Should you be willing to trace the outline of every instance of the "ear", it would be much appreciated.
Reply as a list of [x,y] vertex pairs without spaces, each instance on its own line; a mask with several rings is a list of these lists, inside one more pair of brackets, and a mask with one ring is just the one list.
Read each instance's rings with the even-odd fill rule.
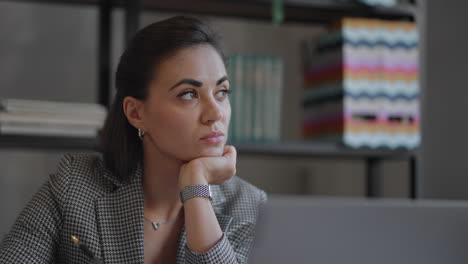
[[146,131],[144,124],[143,118],[144,112],[143,102],[133,97],[129,96],[128,96],[124,98],[123,103],[123,110],[130,124],[134,126],[136,128],[143,129],[141,130]]

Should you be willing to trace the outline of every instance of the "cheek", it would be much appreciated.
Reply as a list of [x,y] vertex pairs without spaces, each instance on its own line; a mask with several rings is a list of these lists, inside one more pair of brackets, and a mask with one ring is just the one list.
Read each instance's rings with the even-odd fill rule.
[[227,105],[224,111],[224,119],[226,127],[226,129],[229,125],[231,116],[231,106],[229,102],[227,102]]
[[179,138],[182,136],[187,137],[187,134],[190,134],[193,129],[193,119],[190,115],[190,113],[183,113],[175,111],[162,110],[154,114],[154,128],[156,133],[161,137],[168,138],[166,137],[175,138],[173,137]]

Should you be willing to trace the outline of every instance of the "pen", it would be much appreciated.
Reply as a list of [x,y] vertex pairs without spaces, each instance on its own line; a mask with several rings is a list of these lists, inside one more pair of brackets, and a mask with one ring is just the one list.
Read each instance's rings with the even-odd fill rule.
[[87,246],[80,242],[78,238],[74,236],[71,236],[71,238],[74,244],[75,245],[79,247],[92,261],[92,263],[97,264],[102,264],[104,263],[100,259],[95,256]]

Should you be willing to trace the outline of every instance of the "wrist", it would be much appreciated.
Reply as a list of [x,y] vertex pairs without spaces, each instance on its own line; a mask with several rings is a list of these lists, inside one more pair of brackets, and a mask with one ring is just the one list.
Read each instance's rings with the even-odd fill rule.
[[211,202],[212,198],[211,185],[190,185],[185,187],[184,187],[180,193],[180,199],[182,204],[185,204],[186,201],[191,199],[194,198],[201,198],[199,197],[208,198]]
[[194,185],[207,185],[209,184],[206,178],[202,172],[201,171],[193,170],[185,167],[181,169],[179,176],[179,191],[182,191],[183,188],[187,186]]

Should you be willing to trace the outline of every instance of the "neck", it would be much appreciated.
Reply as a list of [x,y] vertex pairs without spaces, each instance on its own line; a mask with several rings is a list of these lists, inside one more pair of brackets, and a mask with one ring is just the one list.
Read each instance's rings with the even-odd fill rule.
[[160,152],[158,149],[153,146],[146,147],[143,148],[144,155],[143,161],[143,188],[145,205],[145,214],[148,218],[156,220],[169,220],[178,216],[182,208],[182,205],[180,201],[178,181],[180,168],[183,163]]

